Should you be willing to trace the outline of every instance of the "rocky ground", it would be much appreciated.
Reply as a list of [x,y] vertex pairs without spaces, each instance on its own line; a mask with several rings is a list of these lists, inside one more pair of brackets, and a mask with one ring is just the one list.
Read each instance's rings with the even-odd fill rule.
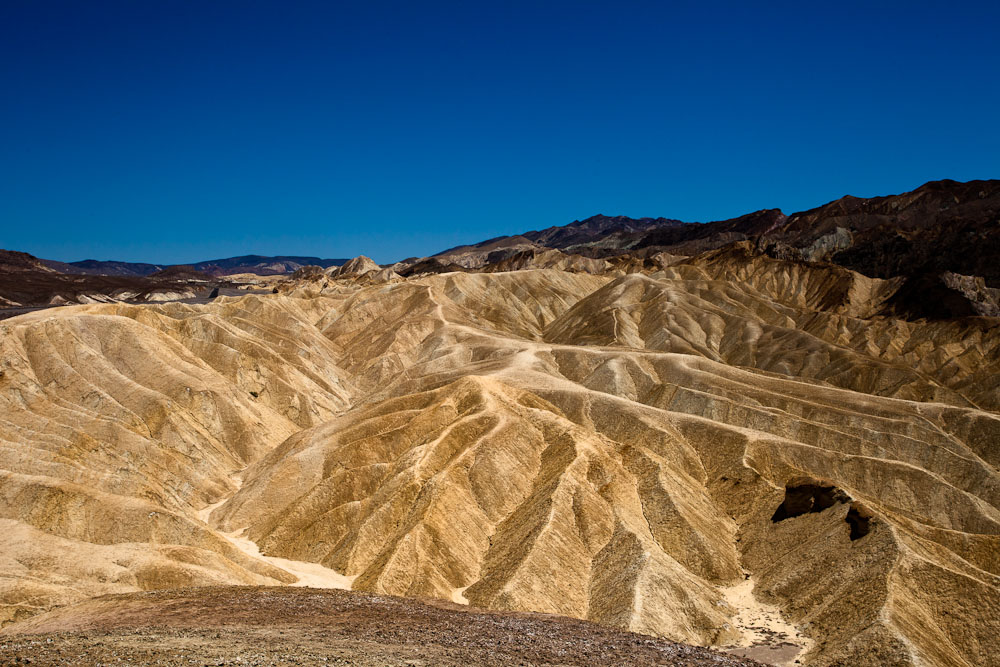
[[188,665],[636,665],[720,666],[761,664],[754,661],[558,616],[536,614],[489,612],[440,601],[416,600],[343,591],[300,588],[216,587],[103,596],[8,627],[0,635],[0,664],[65,665],[102,665],[125,664]]

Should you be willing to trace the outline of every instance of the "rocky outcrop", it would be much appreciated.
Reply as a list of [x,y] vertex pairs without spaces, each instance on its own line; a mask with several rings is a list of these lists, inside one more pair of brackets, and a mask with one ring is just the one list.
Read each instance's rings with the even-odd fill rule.
[[357,277],[373,271],[378,271],[382,268],[368,257],[362,255],[349,260],[339,267],[333,267],[326,272],[331,278],[352,277]]

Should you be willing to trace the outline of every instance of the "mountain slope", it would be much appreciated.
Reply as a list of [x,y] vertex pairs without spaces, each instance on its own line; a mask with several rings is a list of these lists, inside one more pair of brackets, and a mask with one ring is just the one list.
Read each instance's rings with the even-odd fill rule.
[[865,199],[848,196],[807,211],[786,215],[777,209],[762,210],[728,220],[692,224],[669,219],[596,216],[566,225],[451,249],[434,256],[472,269],[502,261],[520,252],[553,249],[605,259],[622,254],[645,257],[661,252],[679,255],[695,255],[741,241],[752,241],[762,252],[785,259],[832,262],[871,277],[936,276],[944,272],[983,278],[985,287],[1000,288],[1000,222],[1000,180],[960,182],[947,180],[928,182],[910,193]]
[[631,275],[609,266],[595,273],[548,269],[431,274],[376,283],[326,273],[290,281],[274,294],[219,299],[209,305],[83,306],[20,316],[1,325],[0,517],[4,522],[3,612],[9,621],[91,595],[187,585],[294,583],[307,566],[339,572],[356,590],[459,601],[493,609],[558,613],[692,643],[728,646],[757,642],[752,625],[768,609],[807,664],[986,664],[1000,647],[1000,501],[999,328],[994,318],[908,322],[882,312],[901,283],[728,248]]

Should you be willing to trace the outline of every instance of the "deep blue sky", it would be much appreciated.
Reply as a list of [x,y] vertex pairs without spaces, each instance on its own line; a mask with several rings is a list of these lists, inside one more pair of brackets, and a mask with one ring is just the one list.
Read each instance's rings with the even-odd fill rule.
[[906,191],[932,179],[1000,178],[1000,13],[995,2],[715,3],[253,2],[0,0],[0,246],[64,261],[86,258],[181,262],[248,253],[352,256],[363,252],[384,263],[494,236],[570,222],[597,213],[712,220],[773,206],[792,213],[846,195],[869,196]]

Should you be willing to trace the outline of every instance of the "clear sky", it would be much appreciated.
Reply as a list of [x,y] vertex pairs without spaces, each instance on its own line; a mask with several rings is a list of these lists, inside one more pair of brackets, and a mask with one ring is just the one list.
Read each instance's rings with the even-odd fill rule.
[[64,261],[88,258],[178,263],[250,253],[346,257],[364,253],[383,263],[493,236],[563,224],[598,213],[705,221],[775,206],[792,213],[846,195],[869,196],[907,191],[931,179],[1000,178],[1000,10],[996,2],[602,2],[279,2],[191,0],[0,0],[0,246]]

